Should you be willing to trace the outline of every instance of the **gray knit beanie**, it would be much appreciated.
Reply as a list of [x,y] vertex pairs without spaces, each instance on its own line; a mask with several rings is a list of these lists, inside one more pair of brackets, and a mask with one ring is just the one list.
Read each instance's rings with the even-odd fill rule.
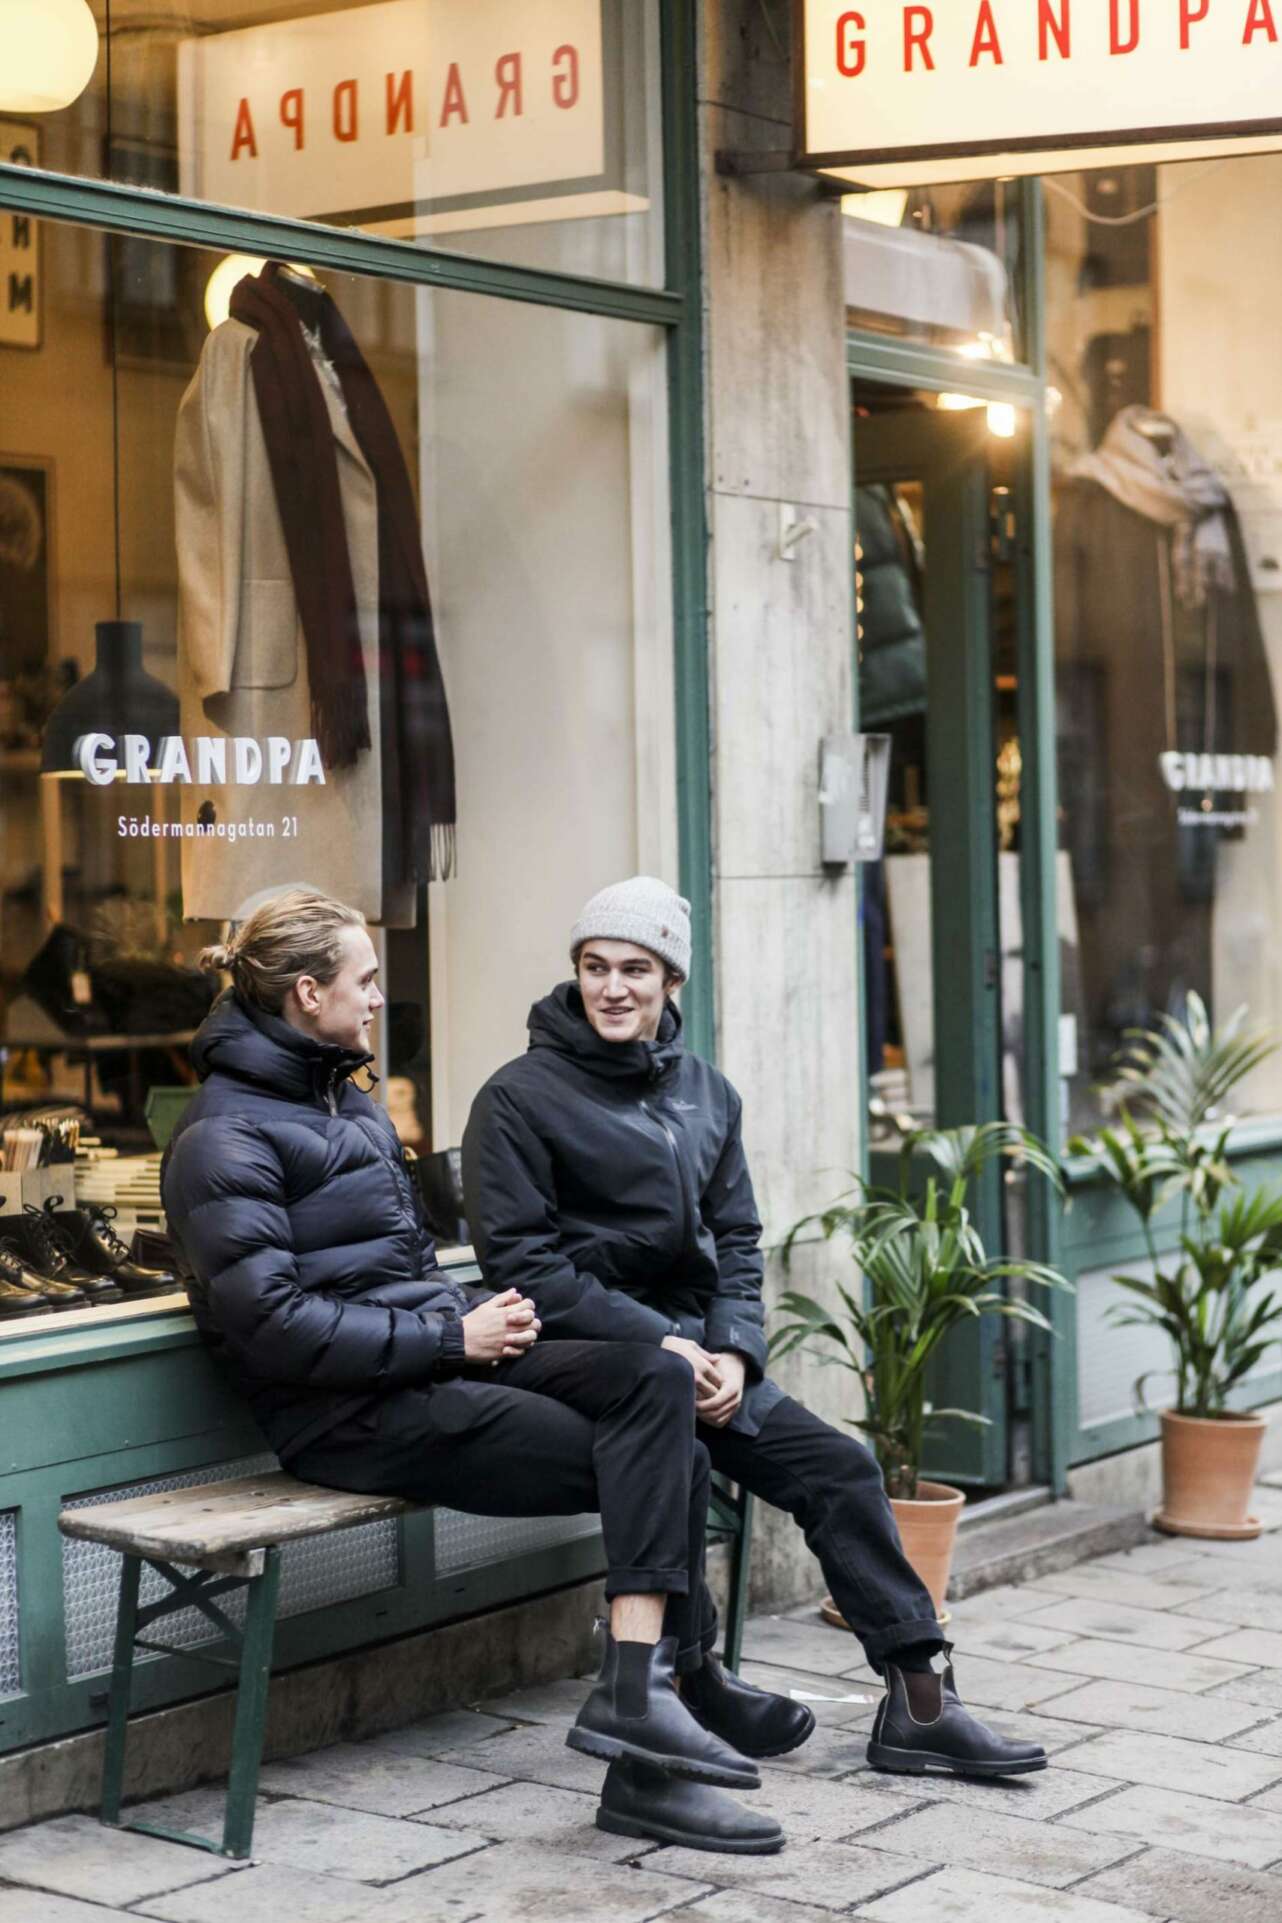
[[588,901],[571,933],[570,952],[576,964],[581,945],[592,939],[629,941],[645,948],[658,956],[685,980],[689,975],[691,956],[690,903],[657,878],[638,876],[602,889]]

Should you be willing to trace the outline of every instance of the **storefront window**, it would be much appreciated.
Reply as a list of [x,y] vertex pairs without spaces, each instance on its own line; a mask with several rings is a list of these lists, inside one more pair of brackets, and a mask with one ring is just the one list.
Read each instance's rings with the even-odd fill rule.
[[843,197],[843,263],[848,326],[953,351],[961,361],[1013,362],[1023,358],[1019,297],[1023,236],[1019,182],[986,182],[851,194]]
[[658,285],[663,279],[658,0],[490,0],[482,7],[465,0],[250,0],[232,9],[222,0],[140,0],[126,10],[93,0],[100,54],[87,88],[65,109],[36,113],[6,140],[34,165],[268,213],[321,221],[429,246],[618,281]]
[[[456,1147],[475,1089],[524,1044],[528,1006],[568,969],[565,937],[585,896],[621,872],[675,872],[676,846],[664,340],[655,328],[509,301],[256,263],[48,223],[29,223],[38,322],[25,338],[0,338],[5,428],[0,464],[0,793],[4,824],[0,966],[5,1172],[0,1177],[0,1250],[30,1203],[110,1203],[121,1235],[160,1228],[156,1142],[193,1085],[186,1045],[218,985],[194,966],[200,951],[269,891],[304,882],[362,907],[379,944],[388,1003],[375,1038],[379,1089],[405,1142],[426,1159]],[[64,1162],[28,1169],[56,1147]]]
[[[1099,1085],[1126,1031],[1181,1012],[1195,990],[1222,1021],[1244,1003],[1257,1021],[1282,1026],[1282,990],[1271,927],[1282,851],[1276,799],[1277,678],[1282,659],[1282,375],[1277,371],[1273,319],[1282,282],[1282,241],[1270,213],[1282,182],[1282,160],[1270,156],[1051,178],[1046,181],[1048,346],[1055,470],[1055,616],[1062,893],[1072,912],[1061,919],[1065,1019],[1062,1027],[1067,1119],[1084,1128],[1100,1117]],[[1249,1078],[1242,1107],[1255,1113],[1282,1110],[1282,1061],[1274,1057]]]

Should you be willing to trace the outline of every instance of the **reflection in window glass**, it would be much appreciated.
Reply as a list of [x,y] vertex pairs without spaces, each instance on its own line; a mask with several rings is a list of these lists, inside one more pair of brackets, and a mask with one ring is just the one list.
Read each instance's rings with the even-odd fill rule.
[[38,166],[192,196],[210,202],[352,227],[413,242],[601,278],[658,285],[663,279],[658,0],[339,0],[165,0],[138,0],[126,10],[93,0],[101,40],[97,66],[87,89],[66,109],[32,116],[25,142]]
[[1018,181],[986,182],[860,193],[843,196],[843,265],[848,325],[948,349],[964,361],[1016,361],[1023,357],[1019,296],[1023,233]]
[[185,1044],[213,988],[194,960],[266,891],[307,882],[362,907],[380,944],[388,1004],[376,1041],[381,1091],[406,1142],[424,1152],[455,1147],[476,1087],[524,1045],[527,1008],[566,970],[565,935],[585,897],[620,873],[676,871],[664,341],[656,329],[520,303],[246,262],[217,288],[218,255],[33,222],[40,287],[36,338],[0,337],[6,425],[0,475],[0,789],[4,831],[0,910],[0,1042],[4,1108],[64,1102],[83,1111],[84,1132],[129,1155],[151,1147],[144,1116],[151,1091],[190,1082]]
[[[1047,181],[1049,361],[1055,454],[1055,612],[1062,860],[1069,866],[1071,915],[1062,917],[1067,1101],[1074,1126],[1099,1116],[1098,1083],[1127,1029],[1182,1010],[1194,990],[1221,1021],[1244,1003],[1258,1021],[1282,1024],[1282,997],[1271,926],[1281,852],[1275,795],[1278,669],[1282,661],[1282,377],[1277,370],[1273,318],[1282,284],[1282,241],[1270,212],[1282,181],[1282,161],[1266,158],[1135,168]],[[1265,1064],[1246,1086],[1244,1107],[1258,1111],[1282,1108],[1282,1067]]]

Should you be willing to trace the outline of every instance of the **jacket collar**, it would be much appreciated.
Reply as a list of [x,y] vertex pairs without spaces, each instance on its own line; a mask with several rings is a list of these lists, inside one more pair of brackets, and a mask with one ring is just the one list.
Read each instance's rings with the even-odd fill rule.
[[231,987],[221,995],[197,1033],[191,1047],[192,1061],[202,1081],[216,1071],[252,1083],[286,1099],[323,1103],[329,1089],[337,1089],[354,1071],[373,1062],[372,1054],[317,1040],[282,1019],[241,999]]
[[681,1011],[669,1000],[662,1015],[658,1037],[655,1041],[611,1042],[599,1036],[588,1021],[577,984],[568,980],[532,1006],[528,1020],[531,1049],[549,1049],[570,1059],[586,1071],[603,1079],[654,1084],[665,1078],[684,1054]]

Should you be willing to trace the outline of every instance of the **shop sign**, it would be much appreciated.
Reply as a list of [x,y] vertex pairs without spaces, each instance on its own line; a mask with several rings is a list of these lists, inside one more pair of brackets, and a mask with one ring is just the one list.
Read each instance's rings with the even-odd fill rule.
[[621,191],[618,0],[383,0],[379,3],[186,40],[179,47],[180,186],[183,193],[205,200],[409,237],[461,229],[646,207],[645,199]]
[[[0,347],[36,348],[40,347],[41,299],[40,225],[32,216],[0,210]],[[9,165],[39,165],[39,128],[33,125],[0,119],[0,159]]]
[[245,736],[196,737],[188,741],[179,736],[167,736],[157,742],[154,754],[148,736],[130,732],[119,737],[105,732],[88,732],[75,743],[76,764],[89,783],[103,787],[118,779],[132,785],[195,783],[202,785],[254,786],[265,780],[270,785],[325,785],[325,775],[318,744],[314,739],[293,740],[283,736],[269,736],[262,740]]
[[1133,161],[1268,150],[1282,146],[1282,0],[931,0],[928,5],[896,0],[795,0],[801,47],[796,129],[797,163],[867,186],[910,186],[938,181],[1049,172]]

